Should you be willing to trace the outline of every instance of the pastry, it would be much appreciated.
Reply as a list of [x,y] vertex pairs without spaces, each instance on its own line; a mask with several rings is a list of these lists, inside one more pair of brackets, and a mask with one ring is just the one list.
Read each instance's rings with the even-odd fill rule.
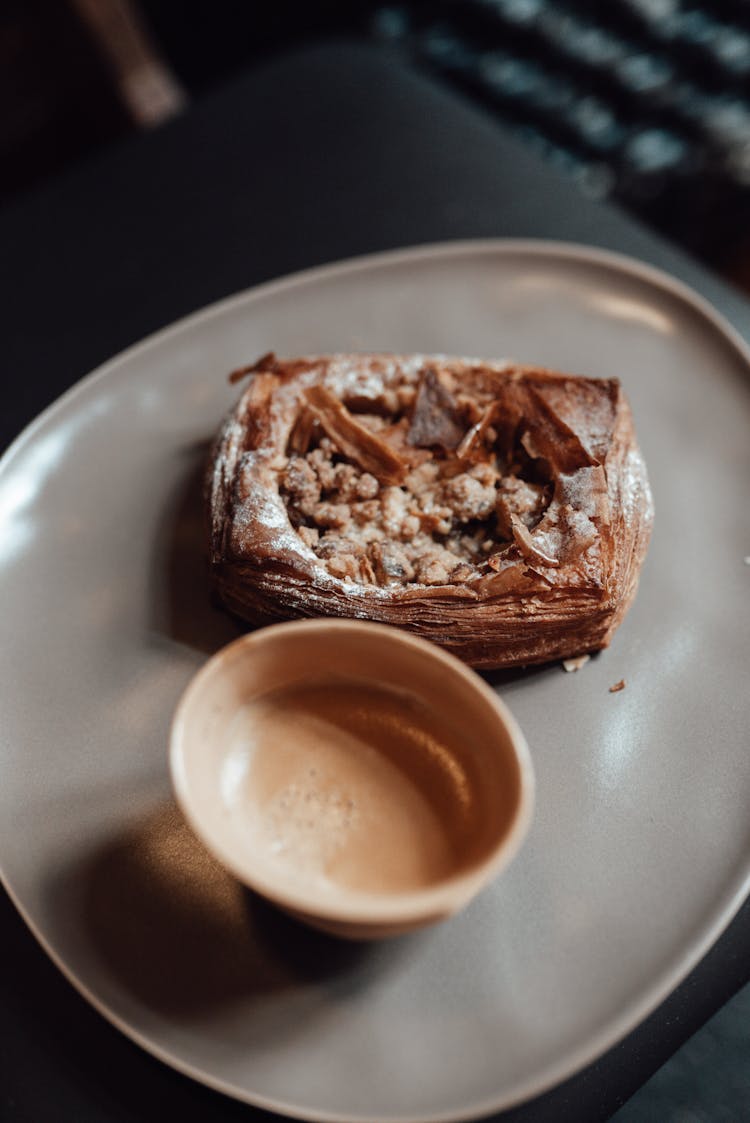
[[568,658],[605,647],[634,598],[654,512],[645,467],[637,444],[630,410],[618,380],[590,379],[518,364],[414,355],[339,355],[281,360],[270,354],[230,377],[250,381],[214,443],[206,481],[211,579],[221,601],[234,613],[254,624],[307,616],[359,617],[404,627],[446,648],[477,668],[501,668]]

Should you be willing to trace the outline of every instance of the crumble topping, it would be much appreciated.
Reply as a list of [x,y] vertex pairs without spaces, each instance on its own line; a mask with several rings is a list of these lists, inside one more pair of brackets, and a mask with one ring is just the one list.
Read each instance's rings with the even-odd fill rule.
[[[575,434],[542,403],[542,423],[532,432],[515,406],[505,410],[491,387],[472,394],[460,389],[429,365],[374,394],[348,393],[343,401],[325,384],[317,383],[302,390],[300,408],[288,441],[286,466],[280,469],[279,486],[292,524],[305,546],[312,550],[332,576],[359,584],[404,584],[441,585],[465,581],[501,569],[511,553],[534,565],[555,568],[565,555],[572,535],[580,535],[584,548],[596,539],[597,527],[585,512],[557,502],[549,446],[561,429],[565,471],[574,473],[579,466],[590,472],[597,463],[582,447]],[[538,535],[531,534],[545,519]]]

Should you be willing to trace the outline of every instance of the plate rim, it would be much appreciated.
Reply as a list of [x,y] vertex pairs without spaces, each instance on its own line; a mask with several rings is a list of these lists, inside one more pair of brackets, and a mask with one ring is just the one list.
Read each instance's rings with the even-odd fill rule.
[[481,256],[522,254],[532,257],[556,256],[571,261],[598,265],[627,275],[663,291],[688,304],[724,336],[750,368],[750,344],[731,320],[696,289],[667,271],[628,254],[581,242],[543,238],[496,238],[455,239],[417,244],[338,259],[298,270],[252,285],[202,306],[155,330],[111,356],[75,381],[26,424],[0,455],[0,473],[7,467],[6,462],[51,414],[79,393],[106,376],[121,363],[189,328],[242,305],[306,284],[349,273],[364,272],[373,267],[401,264],[406,260],[416,261],[473,254]]
[[[13,461],[46,423],[78,396],[117,370],[123,363],[185,331],[238,308],[299,287],[383,267],[470,256],[486,257],[519,255],[534,258],[549,258],[608,269],[646,284],[686,304],[714,329],[750,371],[750,346],[729,318],[693,287],[664,270],[625,253],[583,243],[533,238],[476,238],[424,243],[359,255],[303,269],[246,288],[188,313],[115,354],[71,385],[23,428],[0,455],[0,479],[12,466]],[[693,970],[730,924],[750,892],[750,854],[746,856],[744,876],[722,896],[710,922],[667,969],[659,973],[656,981],[597,1032],[538,1075],[526,1079],[509,1094],[497,1095],[460,1112],[392,1116],[392,1123],[468,1123],[520,1105],[564,1083],[614,1047],[651,1014]],[[381,1123],[378,1117],[362,1114],[354,1116],[327,1111],[310,1110],[248,1091],[187,1062],[130,1025],[78,978],[30,917],[4,871],[0,855],[0,882],[34,939],[57,968],[85,1001],[133,1043],[177,1072],[235,1100],[296,1119],[325,1123]]]

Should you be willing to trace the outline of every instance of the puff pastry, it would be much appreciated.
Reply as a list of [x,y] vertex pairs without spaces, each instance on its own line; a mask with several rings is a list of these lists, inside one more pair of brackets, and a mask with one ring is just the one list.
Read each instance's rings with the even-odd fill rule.
[[572,657],[606,647],[633,599],[652,524],[653,506],[644,462],[638,447],[629,406],[617,380],[590,379],[517,364],[419,355],[337,355],[280,361],[272,353],[230,377],[250,381],[214,443],[206,482],[211,578],[226,608],[253,624],[324,615],[364,618],[400,626],[438,643],[477,668],[510,667]]

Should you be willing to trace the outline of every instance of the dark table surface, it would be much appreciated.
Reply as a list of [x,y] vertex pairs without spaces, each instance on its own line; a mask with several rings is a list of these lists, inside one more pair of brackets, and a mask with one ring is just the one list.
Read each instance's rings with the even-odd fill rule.
[[[134,138],[24,198],[0,214],[0,281],[5,390],[0,436],[4,446],[45,406],[89,370],[152,331],[220,297],[289,271],[374,250],[456,238],[494,236],[544,237],[584,242],[627,252],[671,271],[710,298],[748,339],[750,335],[750,304],[688,258],[621,214],[588,200],[478,111],[377,48],[334,42],[273,60],[197,104],[167,128]],[[3,893],[0,899],[0,938],[6,954],[0,978],[0,1118],[8,1123],[60,1121],[257,1120],[271,1117],[202,1088],[143,1053],[97,1015],[50,964]],[[513,1121],[590,1121],[606,1119],[712,1014],[750,978],[750,903],[746,903],[729,928],[697,968],[651,1017],[599,1061],[541,1098],[501,1117]]]

